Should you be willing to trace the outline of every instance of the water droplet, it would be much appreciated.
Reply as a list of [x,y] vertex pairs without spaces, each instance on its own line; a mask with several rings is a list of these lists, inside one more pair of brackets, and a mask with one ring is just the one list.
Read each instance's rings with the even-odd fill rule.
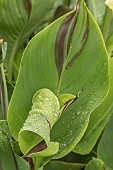
[[80,112],[77,112],[77,116],[78,115],[82,112],[78,111]]
[[45,98],[46,102],[47,101],[51,100],[49,98]]
[[34,106],[33,104],[32,109],[36,109],[35,104]]
[[72,116],[72,119],[75,119],[75,116]]
[[106,64],[108,63],[104,63],[104,66],[108,65]]
[[37,129],[35,129],[35,132],[37,132]]
[[55,112],[54,108],[52,108],[52,111]]

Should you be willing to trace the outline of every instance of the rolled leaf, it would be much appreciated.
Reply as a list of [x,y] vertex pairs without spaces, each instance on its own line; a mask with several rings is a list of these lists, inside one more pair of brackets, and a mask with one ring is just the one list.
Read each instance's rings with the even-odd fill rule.
[[[48,145],[48,150],[47,148],[44,152],[44,156],[45,154],[48,155],[55,154],[58,150],[59,146],[58,142],[55,143],[51,142],[50,144],[50,131],[53,126],[58,119],[59,117],[60,105],[58,100],[54,93],[47,89],[41,89],[35,93],[32,100],[32,110],[30,111],[28,116],[24,124],[19,133],[18,138],[19,144],[22,151],[25,155],[33,154],[39,151],[45,149]],[[36,148],[36,145],[40,143],[43,139],[45,141],[45,145],[43,141],[40,146],[39,144]],[[53,147],[54,149],[54,150],[52,149]],[[53,154],[52,152],[53,150]]]

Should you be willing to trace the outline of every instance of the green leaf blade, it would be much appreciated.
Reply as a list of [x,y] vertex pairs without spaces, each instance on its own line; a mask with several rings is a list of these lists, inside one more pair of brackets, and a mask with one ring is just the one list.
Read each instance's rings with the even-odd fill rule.
[[109,70],[110,80],[110,84],[109,91],[106,97],[102,103],[92,112],[89,122],[88,127],[83,137],[76,147],[75,146],[74,152],[76,152],[82,154],[86,154],[90,153],[93,148],[95,145],[98,139],[106,125],[112,113],[113,107],[113,100],[112,102],[113,96],[112,90],[113,84],[113,80],[112,76],[113,70],[113,61],[112,57],[109,61]]

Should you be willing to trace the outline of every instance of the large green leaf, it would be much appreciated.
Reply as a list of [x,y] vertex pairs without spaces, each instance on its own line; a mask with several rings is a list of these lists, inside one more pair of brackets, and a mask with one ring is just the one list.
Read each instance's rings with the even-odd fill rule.
[[71,151],[80,140],[84,134],[88,125],[90,114],[102,101],[106,94],[108,90],[108,61],[107,54],[102,36],[100,31],[94,19],[87,9],[85,5],[83,0],[80,0],[75,10],[65,15],[57,20],[52,24],[33,38],[27,47],[24,53],[21,65],[19,76],[17,82],[10,104],[8,112],[8,122],[11,133],[14,138],[18,141],[18,135],[22,127],[26,120],[31,109],[31,101],[33,96],[36,91],[42,88],[47,88],[53,91],[57,95],[65,93],[69,93],[78,96],[64,111],[61,117],[53,127],[50,134],[51,140],[59,142],[60,146],[59,151],[55,158],[61,157],[65,155]]
[[8,126],[6,121],[0,121],[0,162],[2,169],[3,170],[30,170],[29,164],[23,159],[19,157],[19,156],[14,153],[12,145],[11,138],[9,131]]
[[13,60],[16,54],[18,48],[24,43],[34,30],[37,30],[50,20],[51,16],[53,13],[52,9],[54,4],[54,1],[52,0],[42,0],[44,1],[38,0],[21,0],[17,1],[13,0],[1,0],[0,3],[0,38],[3,38],[8,44],[8,52],[6,60],[7,65],[9,66],[8,75],[9,73],[9,80],[11,77]]
[[110,71],[109,69],[110,77],[110,87],[109,92],[107,96],[103,102],[92,112],[88,126],[87,130],[86,130],[85,134],[82,139],[78,144],[74,150],[74,152],[76,152],[82,154],[86,154],[90,153],[97,141],[102,132],[105,127],[106,123],[108,122],[109,118],[112,113],[113,109],[113,75],[112,77],[113,71],[113,59],[110,59]]

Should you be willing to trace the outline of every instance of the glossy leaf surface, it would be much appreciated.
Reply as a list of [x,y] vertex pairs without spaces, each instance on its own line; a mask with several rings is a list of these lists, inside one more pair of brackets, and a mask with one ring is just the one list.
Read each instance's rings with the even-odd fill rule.
[[102,101],[106,94],[108,90],[108,60],[106,51],[101,33],[94,19],[87,9],[85,5],[83,0],[80,0],[75,10],[65,15],[57,20],[44,30],[42,31],[33,38],[27,47],[24,53],[21,65],[19,76],[17,82],[10,104],[8,112],[8,122],[10,130],[14,138],[18,141],[18,135],[22,127],[26,120],[31,109],[31,101],[33,96],[36,91],[42,88],[47,88],[53,91],[57,96],[59,95],[68,93],[76,96],[81,90],[81,92],[78,98],[74,101],[65,109],[60,118],[55,124],[51,130],[50,135],[51,140],[59,142],[60,146],[59,151],[55,157],[56,158],[61,157],[65,155],[70,152],[81,139],[85,132],[88,125],[89,119],[91,113]]
[[86,154],[90,153],[93,148],[95,145],[98,139],[106,125],[109,119],[111,114],[112,114],[113,108],[113,75],[113,60],[112,58],[109,60],[110,66],[109,72],[110,76],[110,88],[107,96],[103,102],[92,112],[88,126],[87,130],[86,130],[85,134],[74,150],[76,152],[82,154]]

